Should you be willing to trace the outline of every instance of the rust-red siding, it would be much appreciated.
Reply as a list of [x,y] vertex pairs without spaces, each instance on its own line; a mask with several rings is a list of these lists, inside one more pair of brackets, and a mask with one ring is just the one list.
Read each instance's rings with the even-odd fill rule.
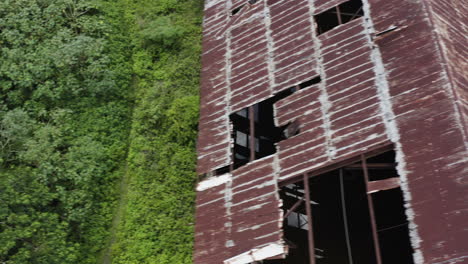
[[[299,120],[301,127],[299,134],[277,144],[277,154],[250,163],[232,172],[229,182],[198,192],[194,263],[222,263],[227,259],[269,243],[282,243],[282,223],[281,201],[277,195],[278,183],[289,181],[303,174],[360,154],[381,145],[394,144],[406,202],[416,263],[461,263],[467,260],[468,196],[467,135],[468,105],[466,49],[466,5],[460,0],[364,0],[365,16],[335,28],[321,35],[315,33],[313,15],[347,1],[301,0],[260,0],[252,5],[246,4],[238,14],[230,16],[231,11],[247,1],[207,0],[205,4],[204,34],[202,62],[201,109],[198,146],[198,174],[208,173],[231,164],[231,146],[229,114],[268,98],[281,91],[305,81],[320,76],[321,82],[300,90],[274,104],[276,125],[284,125],[293,120]],[[396,26],[396,30],[377,37],[375,34]]]

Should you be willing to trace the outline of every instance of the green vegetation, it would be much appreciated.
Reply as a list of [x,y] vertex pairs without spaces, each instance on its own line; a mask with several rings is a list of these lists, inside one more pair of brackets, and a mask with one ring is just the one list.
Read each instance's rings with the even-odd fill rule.
[[132,143],[129,150],[127,174],[129,178],[128,202],[122,222],[118,225],[117,240],[113,247],[113,263],[156,263],[160,264],[191,263],[191,257],[193,234],[194,187],[195,143],[198,114],[198,91],[202,1],[183,1],[173,0],[159,1],[159,5],[143,0],[129,2],[125,10],[130,11],[127,16],[130,20],[138,22],[132,33],[135,50],[133,54],[133,69],[137,78],[136,103],[134,110],[131,135]]
[[0,4],[0,263],[13,263],[191,263],[193,232],[194,175],[196,126],[198,117],[198,90],[202,0],[116,0],[2,0]]

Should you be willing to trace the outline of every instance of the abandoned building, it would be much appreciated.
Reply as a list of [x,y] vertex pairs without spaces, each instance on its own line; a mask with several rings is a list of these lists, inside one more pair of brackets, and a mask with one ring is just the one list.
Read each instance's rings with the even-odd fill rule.
[[461,0],[206,0],[203,39],[201,97],[198,147],[198,175],[194,257],[194,264],[244,264],[253,263],[276,264],[441,264],[468,263],[468,106],[467,49],[466,2]]

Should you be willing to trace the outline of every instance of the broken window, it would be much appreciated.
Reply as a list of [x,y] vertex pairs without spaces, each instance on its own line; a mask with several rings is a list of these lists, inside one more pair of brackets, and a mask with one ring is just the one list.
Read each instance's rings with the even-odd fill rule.
[[322,80],[319,76],[315,78],[305,81],[293,87],[286,89],[272,97],[249,107],[245,108],[230,115],[230,120],[233,126],[232,137],[234,141],[233,158],[233,170],[251,161],[262,158],[275,153],[276,149],[275,144],[280,141],[299,133],[299,123],[293,122],[283,127],[276,127],[274,123],[273,105],[278,101],[290,95],[296,91],[318,83]]
[[265,157],[276,152],[276,148],[275,144],[285,138],[282,127],[275,127],[273,115],[273,104],[281,99],[286,97],[293,92],[289,89],[278,94],[273,97],[230,115],[230,120],[233,126],[233,131],[234,147],[233,151],[234,169],[239,167],[251,161]]
[[284,260],[274,260],[263,262],[270,264],[309,264],[313,263],[322,264],[395,264],[413,264],[412,255],[413,251],[410,243],[408,223],[405,213],[403,196],[400,188],[398,175],[395,168],[395,152],[391,150],[377,155],[371,154],[363,155],[352,163],[347,163],[319,174],[305,175],[301,181],[283,186],[280,193],[283,200],[285,211],[284,238],[290,249],[288,257]]
[[[240,110],[230,115],[230,121],[233,127],[232,136],[234,144],[232,159],[233,161],[230,165],[219,168],[207,173],[198,176],[198,181],[214,176],[222,175],[242,166],[251,161],[262,158],[275,153],[276,149],[275,143],[300,133],[300,125],[297,120],[281,127],[276,127],[274,123],[273,105],[278,101],[288,96],[301,89],[304,89],[313,85],[321,82],[320,76],[318,76],[286,89],[282,91],[270,98],[249,107]],[[256,1],[252,1],[251,4]]]
[[[231,15],[232,16],[234,16],[238,14],[246,5],[245,3],[233,9],[232,8]],[[252,5],[256,3],[258,1],[256,0],[249,0],[248,3],[248,4]]]
[[231,11],[231,16],[233,16],[240,12],[241,10],[245,5],[246,4],[243,4],[235,8]]
[[318,35],[322,34],[342,24],[344,24],[358,18],[363,16],[362,4],[362,0],[350,0],[323,12],[314,16],[315,21],[317,26],[317,31]]

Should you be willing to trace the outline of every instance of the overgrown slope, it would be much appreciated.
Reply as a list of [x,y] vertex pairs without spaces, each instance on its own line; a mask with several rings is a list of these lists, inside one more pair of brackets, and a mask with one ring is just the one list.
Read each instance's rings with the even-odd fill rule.
[[2,0],[0,7],[0,263],[96,263],[108,244],[112,219],[119,198],[118,187],[122,178],[127,179],[129,186],[127,202],[123,204],[113,248],[110,255],[115,263],[190,263],[192,235],[194,147],[198,106],[197,90],[198,84],[201,1],[159,0],[155,1],[125,0],[114,1],[90,0]]
[[194,189],[195,143],[198,114],[198,91],[202,1],[178,1],[174,0],[154,2],[141,0],[127,3],[128,18],[138,22],[132,36],[136,52],[133,56],[133,68],[137,78],[136,102],[132,123],[131,142],[128,160],[128,169],[129,185],[128,200],[123,219],[118,228],[117,241],[113,248],[113,263],[191,263],[193,232]]

